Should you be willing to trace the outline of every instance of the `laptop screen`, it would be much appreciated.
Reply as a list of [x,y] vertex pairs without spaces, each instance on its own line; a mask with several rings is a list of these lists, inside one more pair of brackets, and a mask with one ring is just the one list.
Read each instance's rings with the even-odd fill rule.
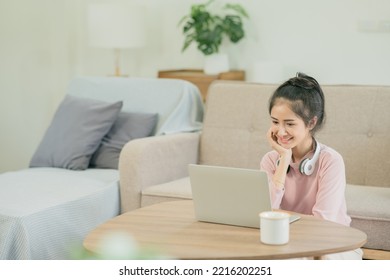
[[201,221],[259,228],[259,213],[272,210],[267,175],[264,171],[247,169],[204,165],[198,165],[190,164],[189,169],[190,178],[196,218]]

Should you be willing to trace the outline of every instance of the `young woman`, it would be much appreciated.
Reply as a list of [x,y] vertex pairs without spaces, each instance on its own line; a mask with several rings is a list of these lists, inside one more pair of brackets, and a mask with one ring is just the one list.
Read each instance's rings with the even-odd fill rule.
[[[272,206],[275,209],[281,209],[315,216],[349,226],[351,221],[347,213],[345,198],[345,168],[343,159],[337,151],[315,140],[315,133],[324,125],[325,115],[325,104],[324,95],[320,86],[315,79],[299,72],[296,77],[290,79],[278,87],[270,99],[269,106],[269,111],[271,119],[271,126],[267,134],[267,138],[273,150],[267,153],[261,160],[261,169],[267,172],[270,182]],[[362,259],[362,250],[358,250],[337,254],[327,255],[326,258],[333,259]]]

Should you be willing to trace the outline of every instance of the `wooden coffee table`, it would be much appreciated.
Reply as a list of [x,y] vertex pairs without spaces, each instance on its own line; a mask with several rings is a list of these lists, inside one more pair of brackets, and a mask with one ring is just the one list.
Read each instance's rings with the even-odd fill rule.
[[367,236],[362,231],[311,216],[302,215],[300,220],[290,225],[290,240],[288,244],[275,246],[262,244],[260,240],[260,234],[259,229],[241,227],[218,224],[199,222],[195,219],[192,200],[182,200],[180,201],[166,202],[138,209],[118,216],[101,225],[90,233],[84,241],[84,247],[91,252],[98,253],[98,245],[105,235],[115,231],[123,231],[129,234],[139,242],[140,246],[152,247],[157,250],[180,259],[281,259],[307,257],[320,258],[322,255],[347,251],[359,248],[366,243]]

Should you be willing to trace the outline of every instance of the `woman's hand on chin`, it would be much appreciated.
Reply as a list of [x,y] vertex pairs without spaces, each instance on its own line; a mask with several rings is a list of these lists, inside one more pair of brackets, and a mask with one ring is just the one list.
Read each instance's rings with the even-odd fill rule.
[[278,143],[276,134],[273,130],[273,128],[270,128],[267,133],[267,139],[269,143],[272,148],[273,149],[279,153],[280,157],[281,158],[288,159],[288,162],[290,162],[292,156],[292,152],[291,148],[285,148]]

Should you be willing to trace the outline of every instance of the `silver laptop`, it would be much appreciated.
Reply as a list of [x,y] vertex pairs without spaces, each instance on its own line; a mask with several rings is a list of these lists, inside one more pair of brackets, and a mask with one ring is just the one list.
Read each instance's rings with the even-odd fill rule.
[[[264,171],[237,168],[189,164],[189,172],[195,213],[196,219],[200,221],[225,224],[248,227],[260,228],[259,213],[265,211],[272,211],[267,175]],[[292,216],[290,222],[297,220],[300,216]]]

